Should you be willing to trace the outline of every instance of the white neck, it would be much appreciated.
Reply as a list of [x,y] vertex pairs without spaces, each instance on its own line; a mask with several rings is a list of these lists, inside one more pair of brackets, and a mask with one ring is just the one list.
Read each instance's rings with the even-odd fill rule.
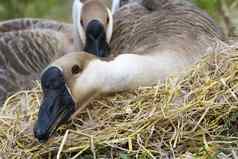
[[85,43],[85,34],[82,27],[80,23],[81,16],[81,12],[83,4],[79,1],[81,0],[74,0],[72,11],[73,24],[74,34],[74,44],[75,50],[82,50],[83,46]]
[[107,62],[99,60],[95,60],[89,64],[88,68],[86,69],[84,74],[86,78],[82,81],[92,81],[89,85],[93,85],[98,88],[101,93],[108,93],[117,92],[130,89],[134,89],[143,86],[151,86],[157,83],[166,79],[173,73],[179,72],[184,67],[184,63],[172,55],[171,54],[147,55],[126,54],[122,54],[117,57],[113,61]]

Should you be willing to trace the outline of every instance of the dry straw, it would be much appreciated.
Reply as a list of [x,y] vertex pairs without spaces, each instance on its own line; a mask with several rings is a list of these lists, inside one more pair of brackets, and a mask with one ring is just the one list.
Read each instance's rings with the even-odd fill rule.
[[189,71],[186,76],[176,81],[171,79],[155,87],[141,88],[131,92],[127,92],[113,95],[109,97],[101,97],[91,102],[91,103],[78,118],[63,126],[58,129],[56,135],[46,144],[39,144],[33,136],[32,128],[36,118],[40,102],[41,92],[38,83],[36,88],[32,90],[19,92],[8,99],[5,104],[0,113],[0,158],[42,158],[87,158],[85,157],[94,158],[101,157],[108,158],[121,156],[121,158],[137,157],[139,158],[178,157],[182,158],[197,157],[207,158],[221,155],[231,157],[236,155],[238,144],[238,56],[238,52],[234,48],[224,53],[210,56],[203,59]]

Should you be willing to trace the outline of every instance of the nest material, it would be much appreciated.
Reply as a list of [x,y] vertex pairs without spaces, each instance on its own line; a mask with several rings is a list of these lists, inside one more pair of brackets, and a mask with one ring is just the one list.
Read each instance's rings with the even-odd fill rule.
[[179,157],[183,158],[200,157],[207,158],[232,153],[235,157],[238,144],[238,51],[234,50],[216,55],[212,55],[203,59],[188,72],[187,75],[180,79],[175,83],[172,78],[154,87],[140,88],[132,92],[119,93],[109,97],[101,97],[93,101],[81,115],[70,123],[59,128],[55,136],[50,139],[47,144],[39,144],[33,135],[32,131],[33,125],[37,116],[41,95],[41,91],[39,85],[33,90],[19,92],[7,100],[0,114],[0,158],[42,158],[87,158],[98,157],[111,158],[111,156],[118,158],[152,158],[163,157],[172,158]]

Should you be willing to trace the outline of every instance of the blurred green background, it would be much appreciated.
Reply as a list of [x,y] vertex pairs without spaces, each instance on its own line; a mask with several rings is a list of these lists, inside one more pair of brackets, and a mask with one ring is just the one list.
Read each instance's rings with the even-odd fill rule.
[[[8,19],[24,17],[36,17],[53,19],[67,22],[71,22],[71,6],[74,0],[0,0],[0,20],[4,20]],[[192,0],[196,3],[202,8],[204,9],[212,16],[217,20],[224,29],[227,34],[233,35],[238,33],[236,27],[238,24],[238,10],[238,0]]]
[[71,14],[71,7],[73,0],[0,0],[0,20],[4,20],[8,19],[24,17],[35,17],[46,18],[68,21],[72,19],[69,19]]

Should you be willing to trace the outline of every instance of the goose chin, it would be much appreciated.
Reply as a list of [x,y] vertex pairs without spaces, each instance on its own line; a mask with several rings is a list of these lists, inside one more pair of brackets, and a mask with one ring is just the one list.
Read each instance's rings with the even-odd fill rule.
[[87,45],[86,46],[84,49],[84,51],[89,53],[93,54],[98,57],[108,57],[108,56],[110,53],[110,49],[108,44],[106,43],[108,42],[97,40],[93,40],[95,41],[92,41]]

